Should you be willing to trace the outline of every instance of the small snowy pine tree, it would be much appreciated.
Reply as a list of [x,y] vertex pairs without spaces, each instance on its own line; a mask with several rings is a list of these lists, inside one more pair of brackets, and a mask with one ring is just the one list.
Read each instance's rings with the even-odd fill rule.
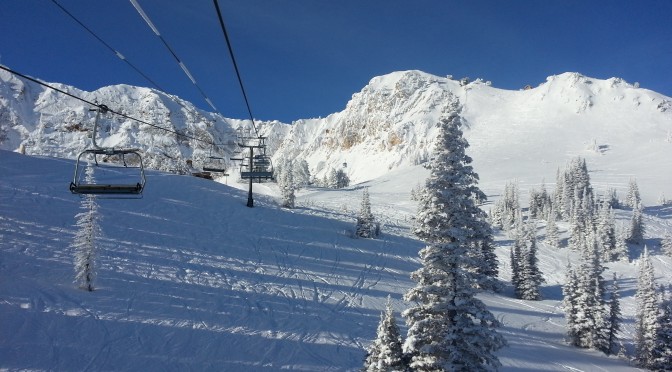
[[666,231],[665,235],[664,236],[661,241],[661,249],[663,253],[670,257],[672,257],[672,234],[670,231]]
[[289,208],[291,209],[295,207],[295,197],[294,168],[292,160],[286,160],[283,164],[282,171],[279,175],[277,180],[281,193],[282,197],[282,201],[281,206],[285,208]]
[[609,297],[607,301],[608,312],[607,325],[607,338],[604,351],[607,355],[612,355],[619,352],[620,344],[618,335],[622,328],[622,316],[620,308],[620,299],[619,288],[617,280],[616,273],[614,273],[612,283],[609,289]]
[[577,345],[579,343],[578,339],[577,322],[577,299],[579,294],[578,291],[578,278],[575,271],[570,267],[572,266],[568,264],[565,283],[562,289],[563,296],[562,307],[565,313],[568,342],[573,345]]
[[371,211],[371,207],[368,189],[364,189],[362,199],[361,207],[360,212],[357,218],[355,235],[358,237],[367,238],[375,238],[378,234],[378,229],[373,215]]
[[629,234],[627,241],[633,244],[643,244],[644,240],[645,227],[643,222],[642,209],[641,204],[633,209],[633,212],[630,225]]
[[585,249],[582,253],[582,261],[576,274],[577,278],[575,304],[575,315],[573,331],[575,336],[573,345],[584,348],[591,348],[600,350],[604,350],[606,346],[607,333],[605,321],[606,315],[604,296],[605,290],[602,275],[604,268],[601,264],[599,250],[594,240],[589,249]]
[[631,178],[629,182],[628,188],[628,192],[626,198],[625,204],[629,207],[634,209],[638,207],[641,202],[641,199],[636,180],[637,179]]
[[520,266],[519,281],[518,287],[516,291],[521,299],[528,300],[541,300],[541,296],[540,287],[545,281],[541,272],[538,266],[536,232],[536,226],[535,222],[530,222],[521,243],[525,245],[518,264]]
[[616,260],[624,262],[629,262],[629,250],[627,244],[627,233],[624,227],[619,225],[616,234],[616,243],[615,248],[613,252],[613,260]]
[[666,291],[661,287],[661,298],[660,309],[657,322],[658,326],[652,354],[653,354],[653,369],[663,371],[667,371],[672,370],[672,287]]
[[402,349],[402,340],[399,329],[397,325],[391,303],[390,297],[388,296],[386,310],[381,313],[381,319],[378,326],[376,338],[369,348],[363,371],[372,372],[405,371],[407,368]]
[[[78,229],[70,246],[74,249],[74,260],[75,282],[79,287],[88,291],[93,291],[96,274],[97,242],[102,234],[100,223],[100,217],[95,195],[82,195],[80,208],[82,211],[75,216],[76,220],[76,226]],[[85,179],[87,183],[94,183],[94,167],[89,163],[85,172]]]
[[557,226],[555,212],[553,208],[551,208],[548,217],[546,228],[546,234],[545,241],[551,248],[556,249],[560,249],[560,241],[558,225]]

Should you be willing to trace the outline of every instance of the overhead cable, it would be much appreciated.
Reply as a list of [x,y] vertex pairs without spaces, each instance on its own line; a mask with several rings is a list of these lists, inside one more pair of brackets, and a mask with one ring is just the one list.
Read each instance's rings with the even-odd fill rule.
[[214,111],[219,112],[212,102],[198,84],[191,73],[189,71],[186,66],[180,59],[175,52],[166,41],[160,33],[158,29],[154,24],[149,17],[144,11],[140,5],[136,0],[130,0],[130,1],[139,14],[145,21],[152,30],[159,38],[175,59],[180,67],[194,85],[198,90],[205,100],[210,106]]
[[[230,41],[217,0],[213,0],[216,10],[221,28],[223,32],[228,49],[236,74],[242,93],[252,124],[256,134],[259,135],[250,106],[244,87],[240,73],[235,59],[232,47]],[[130,0],[133,2],[134,0]]]
[[[146,74],[144,73],[127,59],[126,59],[122,53],[118,51],[105,41],[63,6],[55,0],[52,0],[53,3],[97,40],[120,59],[126,63],[152,85],[160,91],[168,92],[160,86]],[[197,116],[202,116],[201,114],[195,111],[176,99],[169,95],[168,98],[189,112]],[[206,100],[210,106],[214,108],[214,106],[208,97]],[[216,113],[223,117],[225,116],[217,111]],[[152,29],[154,30],[153,24],[149,20],[149,24],[152,25]],[[190,80],[194,81],[194,80],[189,73]],[[142,17],[145,18],[146,14]],[[184,69],[186,69],[185,65]]]
[[158,89],[165,92],[160,86],[145,74],[129,61],[118,51],[112,47],[102,39],[96,34],[88,27],[80,21],[71,13],[65,8],[61,5],[55,0],[50,0],[65,13],[77,23],[81,26],[95,38],[116,55],[116,56],[127,64],[138,73],[142,76],[154,86]]

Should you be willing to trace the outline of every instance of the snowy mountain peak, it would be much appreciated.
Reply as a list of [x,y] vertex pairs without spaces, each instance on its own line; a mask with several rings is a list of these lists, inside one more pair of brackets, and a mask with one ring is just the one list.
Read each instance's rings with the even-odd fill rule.
[[[350,99],[344,110],[324,118],[300,120],[288,125],[276,121],[260,123],[260,133],[268,137],[269,151],[275,158],[298,157],[308,160],[313,176],[322,177],[332,169],[345,168],[351,180],[356,183],[374,179],[392,170],[420,164],[428,159],[436,134],[436,124],[442,111],[451,101],[458,100],[477,173],[486,168],[497,173],[497,168],[489,165],[513,160],[521,167],[534,170],[541,178],[552,179],[554,170],[575,155],[604,157],[595,159],[598,163],[629,160],[633,167],[623,170],[636,176],[640,167],[633,160],[644,161],[644,153],[652,152],[667,158],[672,140],[672,99],[617,78],[603,80],[592,78],[573,72],[550,76],[544,83],[526,90],[505,90],[492,87],[489,82],[435,76],[421,71],[411,70],[394,72],[374,78]],[[108,146],[138,147],[145,153],[148,167],[164,170],[185,171],[187,158],[198,164],[213,150],[207,143],[213,141],[222,145],[214,149],[225,157],[235,150],[233,129],[250,125],[248,120],[227,119],[215,114],[199,110],[190,103],[153,89],[118,85],[87,92],[59,84],[62,89],[167,129],[172,132],[118,117],[105,117],[101,141]],[[13,150],[23,147],[28,154],[73,157],[90,143],[89,135],[93,117],[86,104],[0,71],[0,148]],[[176,136],[173,132],[182,133],[205,142]]]

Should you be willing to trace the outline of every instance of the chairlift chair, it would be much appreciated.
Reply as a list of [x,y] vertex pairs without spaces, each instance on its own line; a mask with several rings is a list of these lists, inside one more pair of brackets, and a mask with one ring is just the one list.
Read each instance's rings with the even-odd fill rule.
[[[97,111],[94,123],[94,127],[92,137],[92,147],[84,150],[78,155],[73,179],[69,186],[70,191],[74,194],[91,195],[105,195],[109,197],[126,197],[136,198],[140,197],[144,189],[146,181],[142,157],[138,149],[122,149],[111,147],[100,147],[96,142],[96,138],[99,116],[109,110],[106,105],[101,105],[91,111]],[[97,156],[102,155],[106,156],[108,160],[121,159],[122,165],[105,167],[109,173],[114,175],[111,177],[97,177],[96,181],[91,182],[86,180],[84,174],[83,157],[92,155],[96,166],[99,166]],[[138,169],[137,179],[133,182],[128,182],[125,169]],[[131,154],[137,157],[137,166],[129,167],[126,160],[126,156]]]
[[249,162],[241,162],[241,168],[240,175],[242,179],[247,179],[270,180],[274,179],[274,175],[272,163],[270,157],[263,155],[258,157],[254,155],[251,168]]
[[210,153],[207,161],[203,167],[203,171],[208,172],[222,173],[226,173],[227,169],[226,164],[223,157],[214,156],[211,148]]

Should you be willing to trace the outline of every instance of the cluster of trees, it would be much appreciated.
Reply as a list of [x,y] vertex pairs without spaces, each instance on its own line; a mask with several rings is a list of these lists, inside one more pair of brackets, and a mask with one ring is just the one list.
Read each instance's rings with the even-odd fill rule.
[[[517,297],[528,300],[541,299],[539,287],[544,281],[537,264],[536,219],[546,219],[546,244],[554,248],[561,248],[557,221],[565,221],[568,226],[569,237],[568,244],[569,248],[580,253],[581,259],[576,267],[568,266],[567,279],[563,289],[563,306],[567,323],[568,343],[578,347],[600,350],[609,355],[615,354],[626,355],[623,345],[619,338],[623,323],[618,282],[615,272],[610,284],[603,279],[604,263],[628,259],[628,244],[643,244],[645,228],[643,221],[641,199],[636,179],[630,179],[626,199],[620,202],[613,188],[599,199],[594,196],[585,160],[577,157],[571,161],[564,170],[557,172],[555,193],[549,193],[543,185],[540,190],[530,190],[527,222],[524,222],[517,182],[507,183],[502,197],[491,210],[489,220],[495,226],[507,231],[514,241],[511,250],[512,283]],[[664,370],[672,364],[672,294],[662,288],[656,291],[652,266],[646,248],[640,262],[641,267],[638,281],[635,346],[635,360],[639,366],[656,370]],[[617,228],[613,210],[622,206],[633,210],[629,226]],[[662,252],[672,256],[672,233],[667,232],[661,241]]]
[[311,177],[308,163],[303,159],[295,159],[283,158],[278,161],[274,171],[276,181],[280,189],[282,197],[281,206],[287,208],[295,208],[295,192],[308,185],[309,185]]
[[338,189],[344,188],[350,186],[350,180],[347,174],[344,169],[338,169],[332,168],[329,172],[325,173],[324,177],[320,180],[315,180],[316,185],[327,188]]
[[575,270],[569,265],[566,282],[563,288],[563,307],[567,324],[569,342],[574,346],[599,350],[609,355],[614,354],[622,349],[618,339],[618,334],[621,329],[622,319],[619,300],[618,286],[615,273],[611,286],[607,289],[605,281],[602,275],[605,269],[602,265],[601,256],[596,244],[591,251],[583,251],[579,267]]
[[542,300],[540,288],[545,281],[538,265],[537,252],[536,227],[536,220],[530,219],[528,224],[525,226],[521,223],[518,224],[519,227],[516,233],[513,246],[510,252],[512,275],[511,280],[517,297],[526,300]]
[[[564,171],[558,170],[556,178],[556,191],[550,194],[542,183],[541,190],[530,189],[530,202],[527,216],[532,219],[538,218],[547,220],[546,242],[553,247],[560,248],[559,232],[556,221],[568,221],[570,234],[569,245],[571,249],[579,251],[586,249],[590,250],[593,244],[598,244],[604,261],[609,262],[628,259],[628,255],[626,242],[634,244],[641,244],[644,238],[645,226],[643,222],[641,201],[636,181],[631,178],[625,204],[633,210],[632,218],[628,227],[617,229],[613,212],[620,204],[614,190],[610,190],[600,199],[595,199],[585,159],[575,158],[569,163]],[[521,212],[517,182],[511,182],[506,185],[503,196],[493,207],[490,214],[490,220],[493,226],[509,231],[517,231],[518,222],[523,220],[517,217]]]
[[[407,338],[403,343],[403,355],[392,358],[380,358],[375,346],[396,337],[380,331],[367,357],[365,369],[370,371],[407,370],[421,371],[484,370],[497,368],[500,364],[495,352],[506,344],[505,339],[495,330],[501,325],[493,315],[475,295],[478,291],[492,287],[496,281],[497,265],[491,229],[482,210],[475,203],[474,199],[485,199],[484,195],[476,185],[478,177],[470,165],[471,159],[464,153],[468,144],[462,135],[458,106],[455,101],[443,115],[440,122],[441,131],[437,139],[434,156],[428,167],[431,173],[419,197],[418,222],[414,232],[426,245],[419,253],[422,267],[411,274],[411,278],[417,284],[405,294],[404,299],[412,305],[402,313],[408,326]],[[386,359],[400,364],[388,365]]]
[[540,299],[539,287],[542,283],[542,277],[536,264],[536,219],[546,219],[546,244],[556,249],[561,247],[561,243],[557,221],[567,221],[569,226],[569,244],[570,249],[590,255],[596,249],[602,262],[609,262],[628,259],[628,250],[626,242],[636,244],[642,243],[645,229],[642,218],[640,197],[636,181],[631,179],[625,204],[633,208],[632,220],[628,229],[622,228],[618,231],[615,222],[613,208],[619,206],[619,202],[613,189],[597,201],[594,195],[585,160],[581,158],[574,158],[563,171],[558,169],[556,179],[556,191],[550,194],[542,182],[541,190],[531,189],[529,195],[529,207],[527,213],[528,227],[523,226],[523,213],[520,203],[520,194],[517,182],[507,182],[502,198],[498,200],[492,209],[489,218],[492,225],[507,231],[514,241],[511,251],[512,283],[519,298],[531,300]]

